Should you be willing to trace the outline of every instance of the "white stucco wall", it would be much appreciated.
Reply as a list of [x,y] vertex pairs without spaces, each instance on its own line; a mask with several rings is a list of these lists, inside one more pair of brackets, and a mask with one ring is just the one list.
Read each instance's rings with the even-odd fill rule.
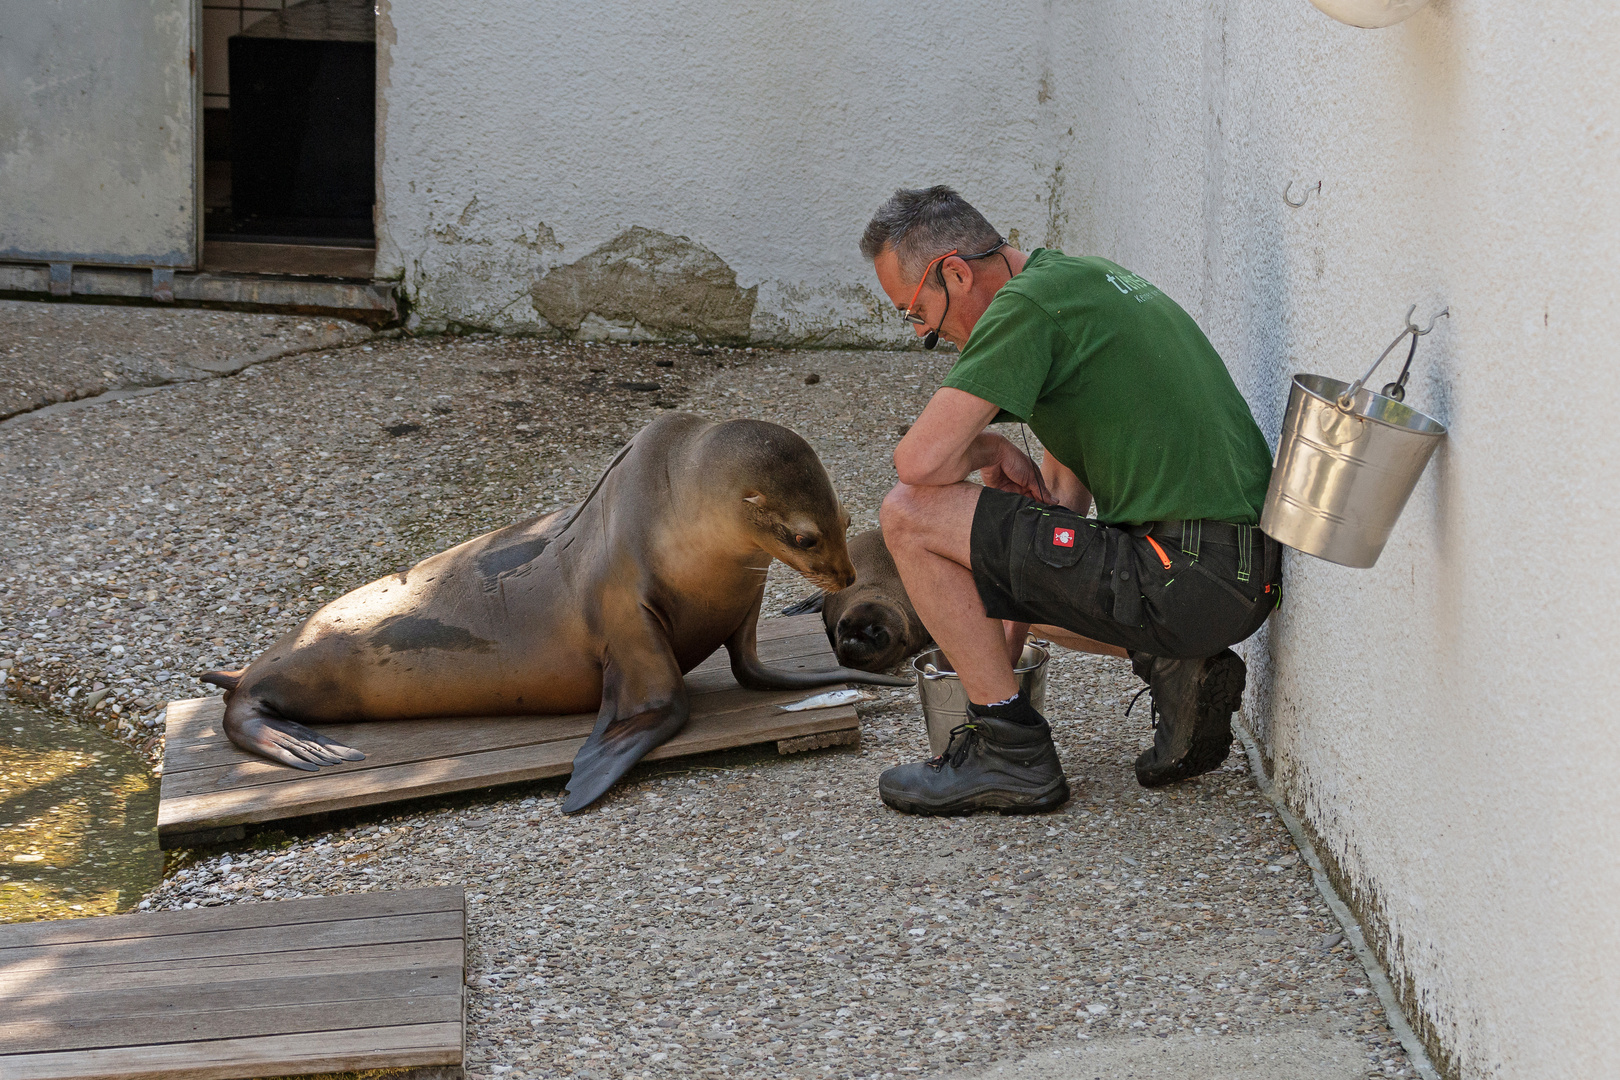
[[991,34],[975,5],[764,0],[752,3],[494,0],[476,5],[387,0],[381,10],[379,275],[401,274],[419,317],[430,327],[448,322],[512,330],[541,329],[527,291],[541,272],[576,260],[634,226],[685,236],[716,253],[758,297],[753,338],[834,345],[906,340],[856,247],[860,228],[894,187],[950,179],[1027,244],[1045,239],[1047,186],[1062,145],[1037,99],[1051,93],[1049,18],[1041,4],[1011,5],[997,12]]
[[[1430,467],[1376,569],[1355,572],[1298,555],[1289,562],[1285,605],[1265,640],[1251,644],[1250,719],[1262,730],[1283,789],[1323,840],[1376,936],[1416,1018],[1459,1076],[1581,1078],[1615,1074],[1620,1053],[1620,743],[1614,736],[1620,689],[1616,507],[1620,502],[1620,407],[1613,328],[1620,304],[1620,8],[1605,0],[1494,4],[1440,0],[1405,24],[1372,32],[1339,25],[1297,0],[1079,5],[1057,36],[1074,45],[1060,101],[1076,128],[1068,195],[1070,249],[1108,253],[1178,295],[1210,331],[1274,441],[1293,372],[1357,375],[1397,331],[1409,303],[1421,319],[1448,304],[1453,316],[1419,346],[1408,402],[1448,422],[1453,433]],[[1321,190],[1295,211],[1279,198],[1287,181]]]

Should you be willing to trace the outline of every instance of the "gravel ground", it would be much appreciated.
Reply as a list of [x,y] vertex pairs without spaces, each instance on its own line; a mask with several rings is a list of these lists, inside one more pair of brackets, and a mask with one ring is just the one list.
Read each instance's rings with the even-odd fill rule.
[[[332,831],[253,838],[229,851],[182,856],[142,906],[154,909],[460,882],[471,896],[468,1061],[473,1076],[970,1076],[1023,1055],[1080,1047],[1240,1047],[1259,1039],[1355,1045],[1360,1063],[1348,1076],[1411,1075],[1364,976],[1239,754],[1211,776],[1154,793],[1136,787],[1129,762],[1151,737],[1141,713],[1122,715],[1135,683],[1123,661],[1063,654],[1053,659],[1050,710],[1076,796],[1060,813],[1034,818],[911,819],[885,810],[874,793],[880,769],[925,755],[926,740],[914,691],[884,691],[862,710],[862,747],[787,757],[747,750],[636,769],[590,813],[562,818],[556,783],[380,813]],[[661,408],[775,419],[803,433],[819,451],[858,528],[870,525],[892,476],[887,454],[950,361],[928,353],[824,353],[578,345],[496,338],[387,339],[260,365],[234,378],[181,385],[145,397],[13,422],[0,430],[0,496],[12,527],[0,541],[0,658],[13,697],[101,724],[158,760],[162,701],[205,692],[192,676],[209,666],[241,664],[324,599],[477,533],[580,497],[618,446]],[[777,566],[768,585],[771,611],[809,591]]]
[[351,343],[371,336],[367,328],[343,321],[308,317],[214,311],[0,300],[0,420],[56,403],[92,397],[108,392],[220,377],[269,359],[315,348]]

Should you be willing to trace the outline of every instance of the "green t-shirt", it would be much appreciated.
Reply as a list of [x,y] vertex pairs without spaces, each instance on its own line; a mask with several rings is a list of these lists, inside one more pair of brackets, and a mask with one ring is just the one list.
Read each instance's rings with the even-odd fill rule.
[[1205,519],[1257,525],[1272,468],[1268,446],[1221,358],[1192,318],[1168,296],[1140,277],[1101,257],[1069,257],[1056,250],[1036,249],[1022,270],[997,292],[943,383],[999,405],[997,421],[1024,420],[1054,457],[1075,472],[1095,497],[1097,518],[1109,524],[1128,525],[1160,520]]

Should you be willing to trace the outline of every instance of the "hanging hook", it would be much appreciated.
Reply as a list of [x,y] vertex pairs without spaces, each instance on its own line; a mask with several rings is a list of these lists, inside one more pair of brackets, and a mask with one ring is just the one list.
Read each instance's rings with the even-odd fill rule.
[[[1412,346],[1407,359],[1407,365],[1396,384],[1390,384],[1385,387],[1385,395],[1401,400],[1404,395],[1404,383],[1416,345],[1417,338],[1431,332],[1440,317],[1449,317],[1449,306],[1432,317],[1427,328],[1420,328],[1411,320],[1417,305],[1412,304],[1405,316],[1403,329],[1378,357],[1364,375],[1353,382],[1337,400],[1338,407],[1346,412],[1352,408],[1356,393],[1360,391],[1382,362],[1408,335],[1412,335]],[[1396,386],[1403,391],[1399,394],[1388,394],[1389,386]]]
[[1285,204],[1295,209],[1303,207],[1308,200],[1313,190],[1319,194],[1322,186],[1322,181],[1318,181],[1314,188],[1310,186],[1303,187],[1302,197],[1296,202],[1289,198],[1293,182],[1291,178],[1285,187],[1282,197]]
[[1425,336],[1433,330],[1438,320],[1443,317],[1449,317],[1449,306],[1443,309],[1430,318],[1428,327],[1419,330],[1411,320],[1411,315],[1415,310],[1416,304],[1409,311],[1407,317],[1408,324],[1416,336]]

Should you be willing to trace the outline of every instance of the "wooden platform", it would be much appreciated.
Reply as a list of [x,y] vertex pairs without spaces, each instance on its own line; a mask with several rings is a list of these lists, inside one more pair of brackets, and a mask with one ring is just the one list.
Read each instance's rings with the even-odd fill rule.
[[437,1076],[458,1075],[463,1062],[465,913],[462,888],[452,887],[0,926],[0,1080],[77,1080],[152,1077],[222,1080],[349,1070],[438,1067]]
[[[435,719],[320,726],[322,733],[367,752],[367,760],[306,773],[250,756],[229,743],[222,731],[223,699],[215,697],[173,701],[168,707],[164,772],[160,788],[159,842],[166,849],[239,838],[247,825],[571,773],[571,761],[595,724],[595,715]],[[723,649],[686,676],[693,712],[682,734],[647,755],[648,761],[775,741],[782,753],[858,741],[859,723],[853,705],[785,713],[777,707],[843,684],[812,691],[748,691],[734,681]],[[759,633],[759,656],[770,665],[791,670],[827,669],[837,664],[818,614],[762,621]]]

